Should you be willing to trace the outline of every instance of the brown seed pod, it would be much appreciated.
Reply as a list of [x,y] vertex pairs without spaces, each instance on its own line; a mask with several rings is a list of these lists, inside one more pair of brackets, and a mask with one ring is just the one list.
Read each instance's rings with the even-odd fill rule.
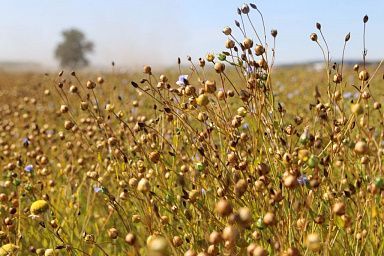
[[60,112],[63,113],[67,113],[69,109],[67,105],[61,105],[60,108]]
[[111,239],[115,239],[118,237],[118,233],[119,234],[117,229],[115,228],[110,228],[108,231],[108,235]]
[[86,102],[82,101],[80,104],[81,111],[82,109],[83,111],[88,109],[88,105],[89,107],[88,102]]
[[190,96],[195,94],[196,92],[196,88],[194,86],[188,85],[186,86],[184,91],[187,96]]
[[207,80],[207,82],[206,80],[204,84],[205,86],[205,92],[210,93],[214,93],[216,90],[216,82],[214,81]]
[[248,4],[243,4],[241,8],[242,9],[240,9],[243,14],[248,14],[250,10],[250,9]]
[[225,46],[227,49],[231,49],[235,47],[235,42],[233,40],[229,39],[227,39],[225,43]]
[[69,130],[73,128],[74,127],[74,123],[71,121],[67,120],[64,122],[64,126],[66,130]]
[[354,151],[358,154],[367,154],[369,152],[369,148],[368,144],[364,141],[359,141],[355,144]]
[[267,212],[264,216],[263,221],[265,225],[270,226],[275,224],[276,223],[276,219],[275,214],[271,212]]
[[150,190],[150,186],[149,181],[145,178],[143,178],[138,182],[137,187],[138,191],[146,193],[147,192]]
[[265,49],[262,45],[256,45],[255,50],[255,52],[257,56],[261,56],[263,53],[264,55]]
[[71,93],[77,93],[78,91],[78,90],[77,86],[73,85],[71,85],[69,90],[70,90]]
[[333,78],[333,82],[337,84],[342,82],[342,75],[340,74],[335,74]]
[[318,37],[316,33],[312,33],[310,36],[310,39],[315,42],[318,40]]
[[284,186],[288,188],[295,188],[298,184],[298,182],[296,176],[292,175],[293,174],[289,174],[287,175],[283,178],[283,180]]
[[152,74],[151,69],[151,67],[147,65],[146,64],[143,68],[143,72],[146,74],[150,74],[148,75]]
[[225,69],[225,64],[221,62],[218,62],[214,64],[214,68],[217,73],[222,73]]
[[243,45],[245,49],[251,49],[253,46],[253,40],[249,38],[245,38],[243,41]]
[[287,256],[299,256],[301,255],[299,250],[298,249],[294,247],[291,247],[287,249],[286,252]]
[[230,226],[226,226],[223,231],[222,234],[222,236],[225,241],[229,241],[229,242],[233,243],[237,240],[239,235],[239,231],[237,227],[232,225]]
[[225,27],[222,32],[226,35],[231,35],[232,31],[230,27]]
[[222,199],[216,204],[215,209],[215,211],[220,215],[218,216],[224,217],[229,216],[232,212],[233,210],[231,205],[227,200],[223,199]]
[[157,151],[152,151],[149,155],[149,159],[154,163],[158,163],[160,159],[160,153]]
[[374,102],[373,106],[375,110],[376,109],[377,110],[381,108],[381,103],[377,102]]
[[239,197],[243,196],[247,189],[248,184],[246,180],[242,179],[240,179],[235,185],[234,191],[235,195]]
[[222,237],[220,233],[216,231],[212,231],[209,237],[209,243],[212,244],[216,245],[220,243],[221,241],[222,243]]
[[125,242],[130,245],[134,245],[136,241],[136,236],[134,234],[130,233],[128,233],[125,238]]
[[252,255],[255,256],[267,256],[269,255],[268,251],[264,249],[264,248],[260,246],[256,246],[253,250],[253,251]]
[[368,80],[370,76],[368,72],[369,71],[363,70],[361,71],[360,72],[358,78],[359,76],[359,80],[363,81],[367,81]]
[[335,214],[340,216],[345,214],[346,208],[345,204],[342,202],[336,202],[332,207],[332,212]]
[[249,226],[252,222],[252,215],[251,210],[247,207],[241,207],[238,211],[240,222],[241,220],[241,225],[245,226],[245,227]]
[[174,236],[172,240],[173,245],[176,247],[180,247],[183,243],[183,241],[181,237],[179,236]]
[[97,82],[100,84],[103,84],[104,82],[104,78],[100,76],[97,78]]
[[96,87],[96,83],[90,80],[88,80],[86,84],[87,89],[94,89]]

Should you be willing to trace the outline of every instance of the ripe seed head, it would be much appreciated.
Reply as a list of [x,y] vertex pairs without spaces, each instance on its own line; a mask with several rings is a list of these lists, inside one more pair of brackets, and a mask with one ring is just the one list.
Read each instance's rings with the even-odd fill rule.
[[227,28],[226,26],[223,30],[223,33],[226,35],[231,35],[232,31],[232,29],[231,28],[227,26]]
[[248,4],[243,4],[241,8],[241,12],[244,14],[248,14],[250,10],[250,9]]
[[119,233],[117,229],[115,228],[110,228],[108,231],[108,236],[112,239],[116,239],[118,237]]
[[100,76],[97,78],[97,82],[100,84],[103,84],[104,82],[104,78]]
[[249,38],[245,38],[243,41],[243,45],[245,49],[249,49],[253,47],[253,40]]
[[261,56],[263,53],[264,55],[265,49],[262,45],[256,45],[255,50],[255,52],[257,56]]
[[360,70],[359,76],[359,80],[363,81],[367,81],[368,80],[370,76],[368,72],[369,71],[363,70],[361,72]]
[[150,74],[148,75],[152,74],[151,69],[151,67],[147,65],[146,64],[143,68],[143,72],[146,74]]
[[217,73],[222,73],[225,69],[225,64],[221,62],[217,62],[216,64],[215,62],[214,68]]
[[263,219],[264,224],[268,226],[275,224],[276,221],[275,214],[271,212],[267,212],[269,213],[266,213]]
[[231,49],[235,47],[235,42],[233,40],[229,39],[227,39],[227,42],[226,40],[225,46],[227,49]]
[[88,80],[86,84],[87,89],[94,89],[96,87],[96,83],[90,80]]
[[340,216],[345,214],[346,209],[345,209],[346,207],[344,203],[342,202],[337,202],[333,205],[332,210],[332,212],[335,214]]
[[205,86],[205,92],[210,93],[214,93],[216,90],[216,82],[214,81],[207,80],[207,82],[206,80],[204,84]]
[[149,182],[146,178],[142,178],[138,183],[137,187],[138,191],[145,193],[149,191],[150,190],[150,186]]
[[318,37],[316,33],[312,33],[310,36],[310,39],[315,42],[318,40]]
[[366,154],[370,151],[369,150],[368,144],[364,141],[359,141],[355,144],[354,151],[358,154]]
[[221,217],[225,217],[228,216],[232,213],[233,210],[231,205],[227,200],[223,199],[222,199],[216,204],[215,209],[215,210]]
[[77,93],[78,91],[78,90],[77,86],[73,85],[71,85],[70,88],[70,92],[73,93]]

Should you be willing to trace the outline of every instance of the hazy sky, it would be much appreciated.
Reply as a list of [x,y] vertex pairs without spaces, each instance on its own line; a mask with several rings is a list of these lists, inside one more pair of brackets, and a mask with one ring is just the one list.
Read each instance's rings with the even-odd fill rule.
[[[184,59],[190,54],[195,60],[209,52],[218,52],[224,49],[224,42],[226,38],[221,31],[223,27],[228,25],[234,28],[234,20],[239,18],[235,8],[242,5],[243,1],[225,0],[104,0],[0,0],[0,61],[32,61],[56,67],[57,63],[53,53],[56,45],[61,39],[61,31],[70,28],[80,28],[95,45],[95,52],[90,56],[91,64],[108,66],[113,59],[119,67],[126,68],[143,64],[162,65],[173,65],[179,55]],[[369,15],[367,34],[368,59],[379,59],[384,57],[384,0],[343,0],[335,1],[323,0],[319,1],[301,0],[265,0],[255,2],[264,14],[268,33],[273,28],[278,29],[277,54],[277,63],[286,63],[317,59],[321,59],[321,53],[314,43],[309,40],[309,34],[315,30],[315,22],[320,22],[331,46],[331,53],[334,59],[340,59],[345,34],[351,31],[351,41],[345,54],[350,58],[360,58],[362,50],[362,19],[365,14]],[[255,11],[250,15],[261,32],[260,20]]]

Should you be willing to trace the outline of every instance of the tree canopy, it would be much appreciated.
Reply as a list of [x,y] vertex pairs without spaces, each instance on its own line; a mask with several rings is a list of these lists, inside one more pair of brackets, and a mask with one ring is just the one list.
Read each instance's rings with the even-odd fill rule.
[[62,32],[63,41],[58,44],[55,51],[55,56],[59,61],[61,66],[74,69],[75,68],[81,68],[89,65],[89,61],[86,57],[86,54],[93,52],[94,44],[86,39],[84,33],[77,29],[70,29]]

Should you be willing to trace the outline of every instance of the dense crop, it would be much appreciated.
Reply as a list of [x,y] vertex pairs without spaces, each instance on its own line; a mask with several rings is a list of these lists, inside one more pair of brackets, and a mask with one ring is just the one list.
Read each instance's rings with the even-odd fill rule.
[[[61,72],[57,76],[19,75],[1,74],[0,83],[0,151],[2,174],[0,187],[1,255],[191,255],[384,255],[383,236],[383,169],[384,137],[380,87],[383,83],[381,66],[366,65],[365,59],[353,68],[340,63],[331,63],[321,25],[316,23],[319,35],[312,33],[309,38],[319,45],[324,57],[324,70],[319,71],[303,68],[274,70],[276,29],[267,36],[262,13],[252,4],[238,8],[240,22],[235,21],[241,35],[236,37],[229,27],[224,28],[226,50],[218,55],[209,54],[195,62],[188,56],[189,70],[179,63],[179,70],[157,75],[146,65],[142,74],[107,74],[100,76]],[[257,32],[250,16],[253,12],[261,25],[261,33]],[[345,38],[345,47],[350,39],[349,33]],[[364,29],[369,17],[364,17]]]

